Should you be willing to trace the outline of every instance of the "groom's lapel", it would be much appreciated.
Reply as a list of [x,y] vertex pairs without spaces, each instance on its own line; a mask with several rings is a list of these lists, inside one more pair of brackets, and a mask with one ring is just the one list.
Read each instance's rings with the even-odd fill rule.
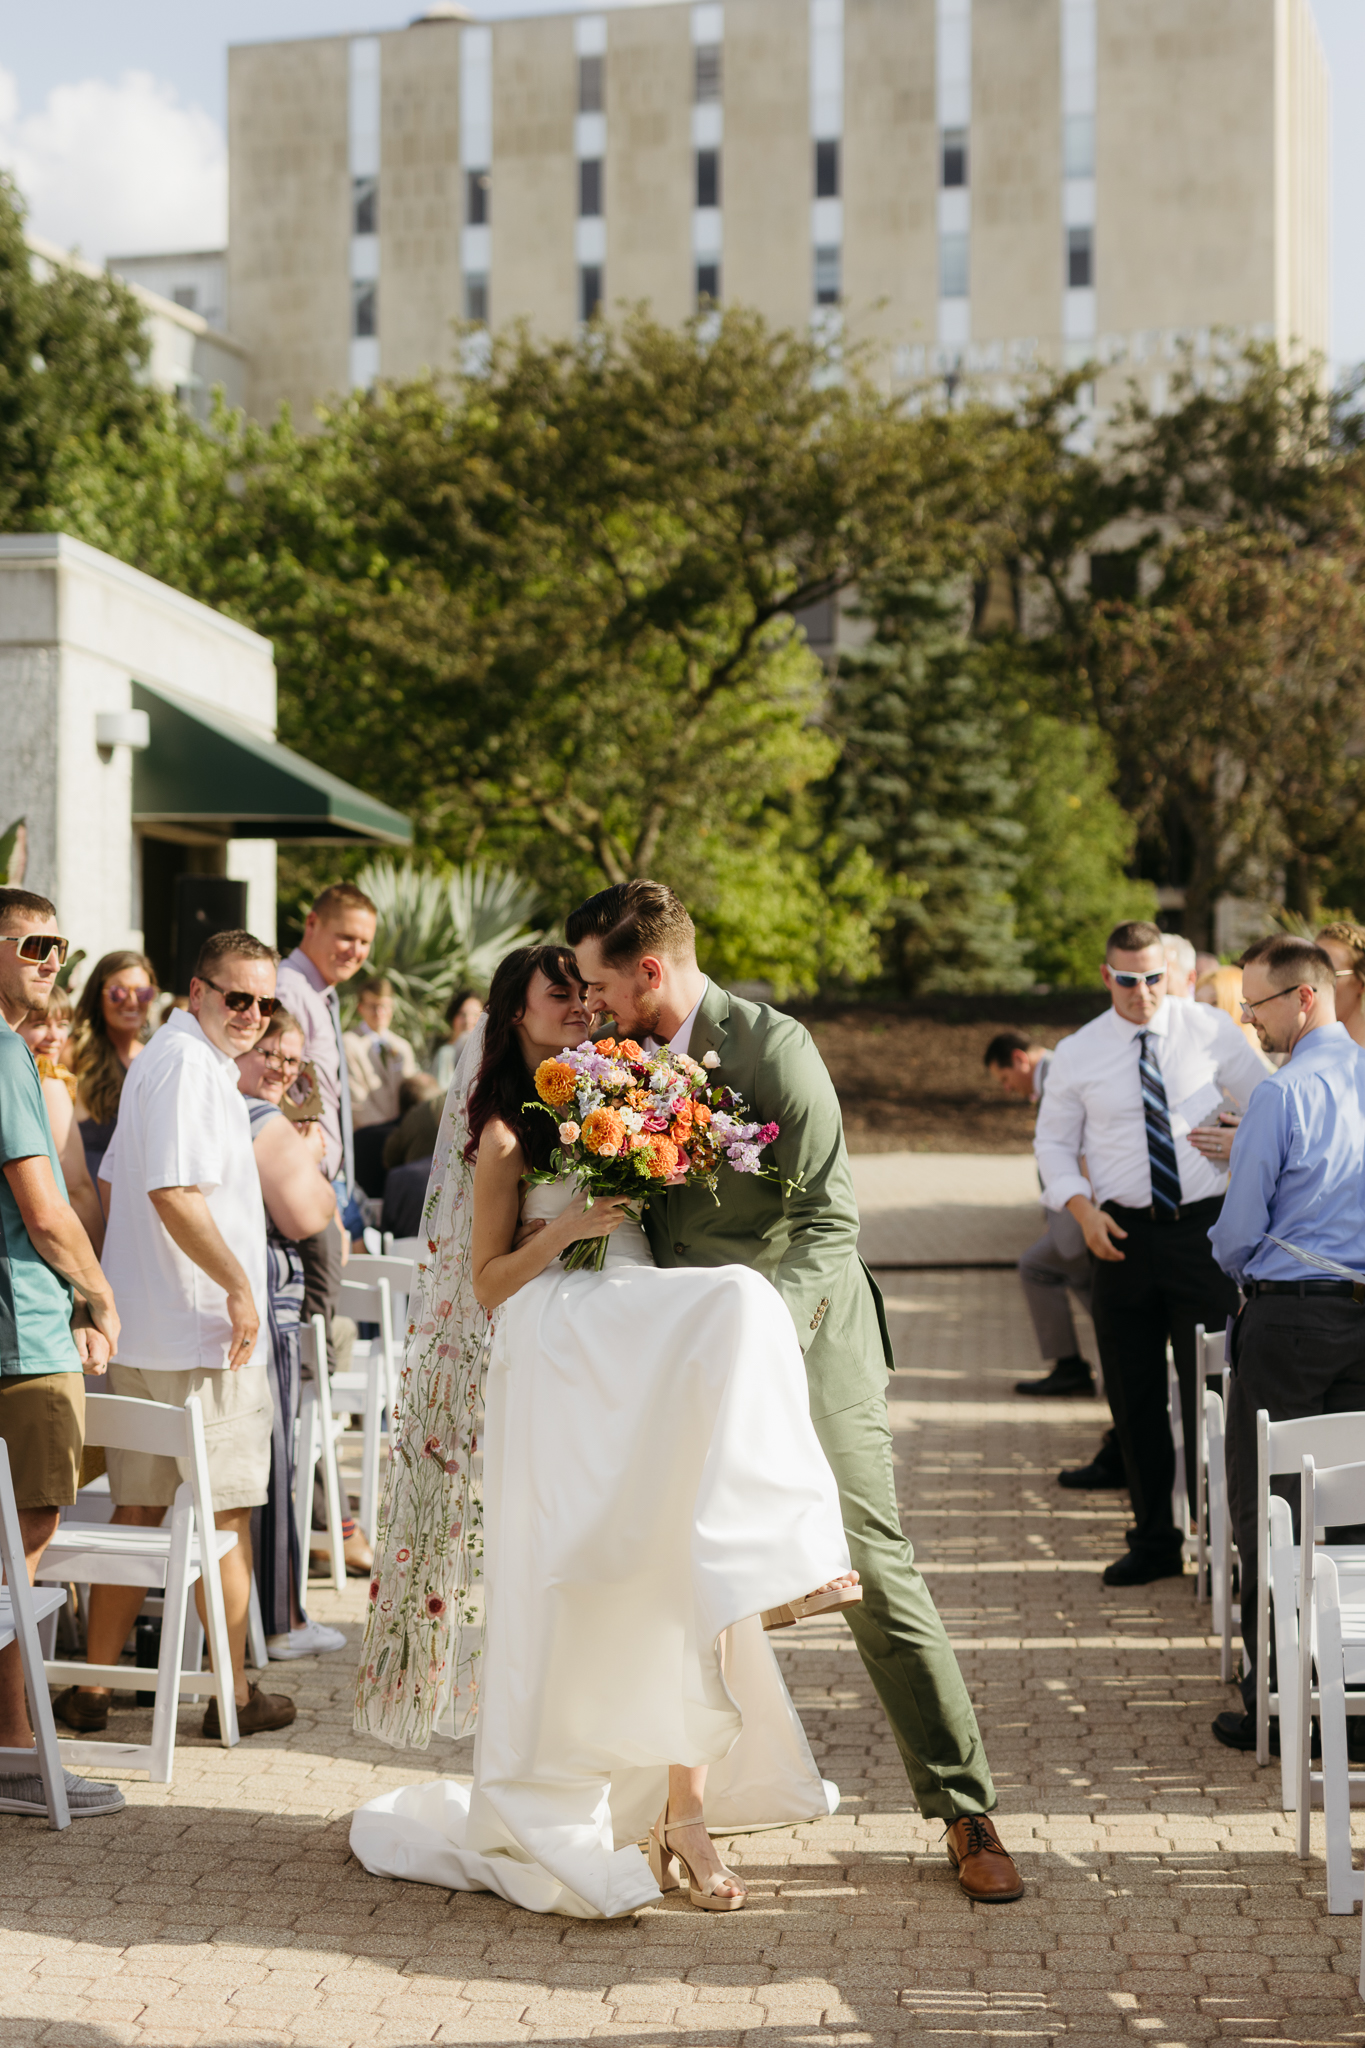
[[689,1057],[700,1062],[705,1054],[712,1051],[723,1055],[723,1046],[727,1034],[730,999],[728,993],[710,980],[699,1008],[689,1047]]

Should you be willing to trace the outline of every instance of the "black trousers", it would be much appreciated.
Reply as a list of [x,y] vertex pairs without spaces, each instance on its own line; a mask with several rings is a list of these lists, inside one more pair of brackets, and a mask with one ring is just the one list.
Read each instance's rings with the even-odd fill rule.
[[[1365,1308],[1346,1297],[1274,1295],[1249,1299],[1234,1326],[1226,1447],[1230,1514],[1239,1554],[1244,1665],[1242,1689],[1247,1711],[1254,1711],[1257,1644],[1258,1537],[1256,1412],[1265,1408],[1272,1422],[1365,1410]],[[1291,1502],[1296,1538],[1299,1533],[1300,1478],[1295,1474],[1272,1480],[1271,1489]],[[1331,1529],[1328,1537],[1339,1542],[1365,1542],[1365,1530]]]
[[[1170,1340],[1180,1385],[1182,1418],[1186,1445],[1195,1444],[1195,1325],[1221,1330],[1238,1305],[1237,1289],[1215,1262],[1207,1235],[1221,1208],[1221,1197],[1186,1205],[1176,1220],[1157,1221],[1146,1211],[1103,1205],[1126,1232],[1122,1262],[1095,1260],[1092,1309],[1108,1396],[1123,1457],[1134,1517],[1129,1548],[1153,1559],[1169,1560],[1181,1545],[1170,1507],[1176,1462],[1167,1409],[1166,1344]],[[1193,1507],[1194,1459],[1187,1458]]]

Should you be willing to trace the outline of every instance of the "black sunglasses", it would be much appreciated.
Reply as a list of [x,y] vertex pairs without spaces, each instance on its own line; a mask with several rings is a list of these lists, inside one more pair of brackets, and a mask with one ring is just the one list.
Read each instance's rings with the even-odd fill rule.
[[260,997],[242,990],[224,990],[205,975],[196,977],[221,995],[227,1008],[235,1013],[246,1015],[255,1005],[263,1018],[268,1019],[281,1007],[280,999],[273,997]]
[[70,943],[66,938],[46,933],[32,933],[24,935],[0,935],[0,943],[14,943],[17,948],[17,958],[27,964],[43,964],[55,950],[59,967],[66,963]]

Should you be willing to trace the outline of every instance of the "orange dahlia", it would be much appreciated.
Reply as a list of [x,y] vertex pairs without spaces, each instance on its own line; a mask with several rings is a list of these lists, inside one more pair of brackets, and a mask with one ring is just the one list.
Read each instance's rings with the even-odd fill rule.
[[540,1063],[535,1072],[534,1082],[539,1098],[553,1108],[565,1108],[574,1098],[577,1078],[574,1069],[564,1062],[549,1059]]
[[623,1119],[617,1111],[608,1107],[600,1107],[589,1112],[582,1124],[582,1141],[589,1151],[611,1157],[624,1149],[627,1134]]
[[649,1178],[666,1179],[678,1169],[681,1159],[678,1146],[669,1138],[661,1136],[651,1137],[648,1144],[649,1162]]

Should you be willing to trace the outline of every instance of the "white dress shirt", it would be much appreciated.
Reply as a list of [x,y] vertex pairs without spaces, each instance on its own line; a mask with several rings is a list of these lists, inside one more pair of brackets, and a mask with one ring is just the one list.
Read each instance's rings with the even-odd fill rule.
[[[1163,1078],[1180,1176],[1182,1202],[1191,1203],[1223,1194],[1228,1177],[1186,1141],[1191,1128],[1212,1118],[1227,1094],[1243,1107],[1267,1070],[1232,1019],[1213,1006],[1165,1000],[1145,1027],[1126,1022],[1112,1009],[1060,1044],[1053,1056],[1036,1124],[1035,1153],[1047,1207],[1060,1210],[1076,1194],[1134,1209],[1148,1209],[1152,1201],[1150,1166],[1139,1070],[1138,1034],[1147,1030]],[[1079,1168],[1084,1155],[1090,1179]]]
[[[697,1000],[677,1031],[667,1042],[669,1049],[685,1057],[690,1055],[690,1041],[701,1004],[709,987],[709,979],[704,981],[702,991]],[[645,1041],[645,1050],[657,1049],[661,1041],[651,1035]]]
[[261,1324],[249,1365],[265,1364],[268,1354],[266,1221],[246,1099],[239,1092],[236,1062],[214,1046],[189,1012],[174,1011],[129,1069],[121,1094],[116,1132],[100,1168],[110,1187],[110,1221],[101,1260],[122,1317],[118,1362],[149,1370],[226,1369],[232,1330],[224,1291],[177,1247],[149,1198],[151,1190],[197,1185],[223,1238],[245,1271]]

